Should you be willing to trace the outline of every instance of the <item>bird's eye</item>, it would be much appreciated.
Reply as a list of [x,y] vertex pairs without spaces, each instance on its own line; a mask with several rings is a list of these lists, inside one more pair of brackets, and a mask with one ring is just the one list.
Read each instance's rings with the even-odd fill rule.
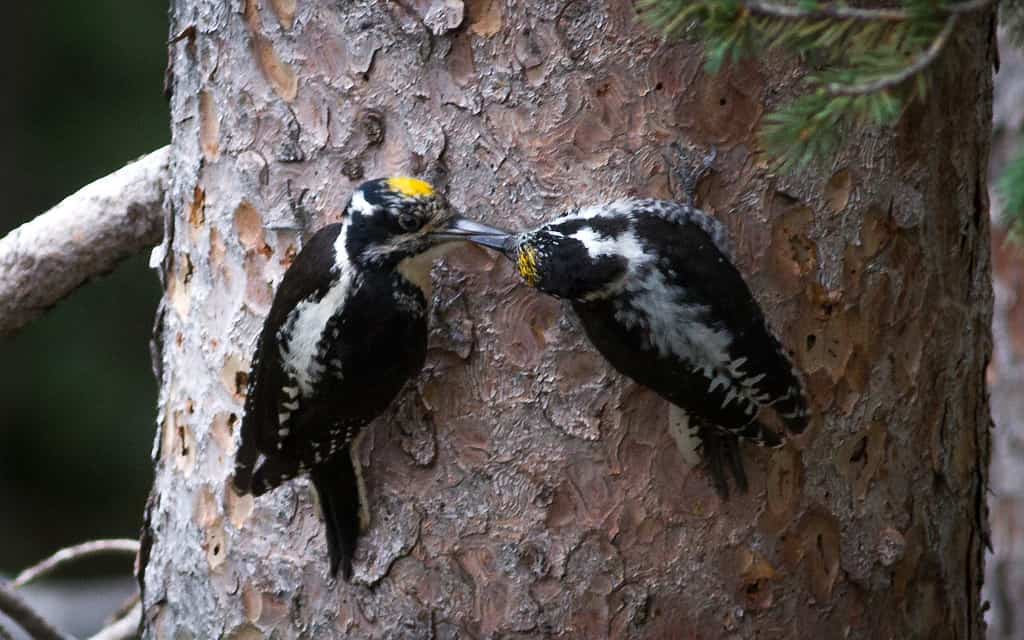
[[401,228],[406,231],[416,231],[421,225],[421,220],[415,215],[408,213],[403,213],[398,216],[398,222]]

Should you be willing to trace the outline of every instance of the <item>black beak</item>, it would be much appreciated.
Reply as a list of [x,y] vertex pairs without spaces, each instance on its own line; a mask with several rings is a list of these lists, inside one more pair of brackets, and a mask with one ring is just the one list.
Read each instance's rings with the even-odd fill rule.
[[468,241],[483,246],[505,252],[510,247],[514,234],[508,231],[480,223],[461,216],[456,216],[451,219],[446,227],[431,234],[432,238],[443,241],[458,240]]

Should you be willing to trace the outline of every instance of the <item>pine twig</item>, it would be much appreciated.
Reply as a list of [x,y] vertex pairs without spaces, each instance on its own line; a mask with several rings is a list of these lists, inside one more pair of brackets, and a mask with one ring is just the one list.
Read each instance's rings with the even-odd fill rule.
[[[752,14],[783,19],[808,21],[825,19],[890,22],[902,22],[914,18],[909,12],[901,9],[868,9],[836,4],[829,4],[809,9],[805,9],[795,5],[778,4],[756,0],[749,0],[740,4]],[[962,2],[952,2],[936,7],[936,11],[950,15],[960,15],[980,10],[999,2],[999,0],[966,0]]]
[[793,20],[818,20],[823,19],[898,22],[906,20],[908,16],[905,11],[898,9],[867,9],[838,5],[826,5],[812,9],[805,9],[795,5],[786,5],[754,0],[746,2],[742,2],[742,6],[753,14],[769,17]]
[[34,640],[70,640],[62,633],[32,608],[6,583],[0,583],[0,612],[7,616],[19,626]]
[[894,73],[886,75],[871,81],[862,83],[849,85],[840,83],[830,83],[825,87],[831,95],[838,96],[842,95],[853,96],[876,93],[899,85],[928,67],[938,56],[947,43],[958,20],[958,14],[951,14],[947,18],[943,28],[927,50],[923,53],[912,63]]
[[59,550],[35,565],[24,570],[17,576],[11,584],[15,588],[19,588],[40,577],[70,563],[91,556],[113,553],[136,554],[139,549],[139,541],[130,539],[110,539],[91,541]]

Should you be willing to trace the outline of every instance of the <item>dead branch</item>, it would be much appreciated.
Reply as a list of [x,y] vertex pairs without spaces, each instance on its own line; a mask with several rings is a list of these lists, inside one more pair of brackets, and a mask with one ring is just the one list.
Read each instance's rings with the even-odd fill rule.
[[141,602],[137,601],[135,605],[123,616],[94,635],[88,640],[126,640],[136,636],[139,628],[142,612]]
[[159,241],[162,233],[162,216],[165,187],[169,176],[169,147],[164,147],[86,186],[33,220],[19,227],[0,240],[0,336],[12,333],[38,316],[91,278],[109,271],[120,261]]
[[0,583],[0,612],[7,616],[25,631],[33,640],[69,640],[69,637],[63,634],[49,623],[32,608],[11,588],[5,583]]
[[61,549],[35,565],[24,570],[17,576],[11,584],[15,588],[19,588],[40,577],[72,562],[88,557],[112,553],[118,553],[137,554],[139,547],[139,542],[131,539],[109,539],[91,541]]

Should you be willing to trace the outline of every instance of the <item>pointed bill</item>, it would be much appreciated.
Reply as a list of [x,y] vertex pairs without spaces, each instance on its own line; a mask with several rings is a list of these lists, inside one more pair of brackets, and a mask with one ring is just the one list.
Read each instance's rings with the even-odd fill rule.
[[432,238],[443,241],[454,240],[462,240],[472,242],[476,244],[501,251],[507,250],[514,234],[509,231],[483,224],[461,216],[454,216],[445,228],[431,234]]

